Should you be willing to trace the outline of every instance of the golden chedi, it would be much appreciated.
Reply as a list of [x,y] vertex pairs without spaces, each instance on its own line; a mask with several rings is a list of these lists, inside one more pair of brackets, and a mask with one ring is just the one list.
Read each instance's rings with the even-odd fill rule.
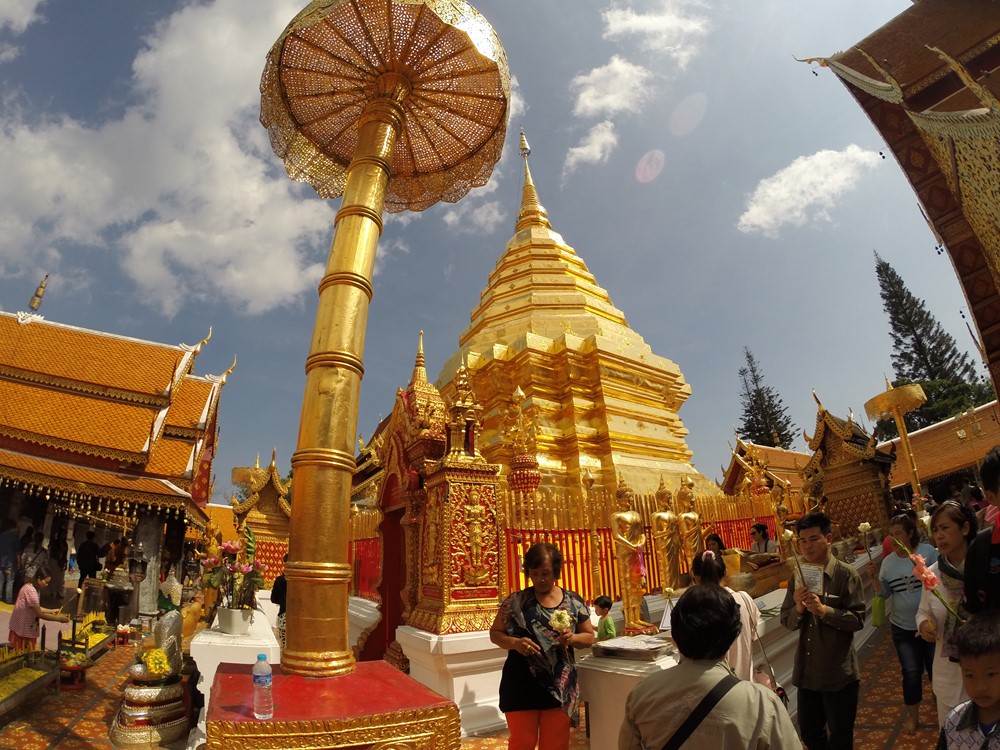
[[542,488],[578,490],[585,470],[591,472],[598,490],[613,492],[620,473],[638,494],[653,494],[663,476],[670,487],[676,487],[683,475],[693,476],[698,493],[717,493],[715,485],[695,471],[678,410],[692,391],[675,363],[656,354],[628,324],[622,311],[613,305],[606,290],[600,287],[580,257],[553,228],[538,196],[528,165],[529,148],[522,132],[521,153],[524,158],[524,186],[515,232],[493,270],[478,306],[472,312],[470,325],[460,336],[460,348],[444,365],[437,383],[445,399],[452,397],[454,373],[466,362],[484,412],[481,450],[490,462],[510,466],[518,457],[511,442],[504,439],[504,423],[513,389],[519,386],[527,397],[522,407],[531,411],[536,430],[535,439]]

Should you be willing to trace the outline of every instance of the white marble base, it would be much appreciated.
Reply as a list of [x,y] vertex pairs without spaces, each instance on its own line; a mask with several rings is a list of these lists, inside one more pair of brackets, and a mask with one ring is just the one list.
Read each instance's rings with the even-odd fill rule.
[[396,629],[396,638],[410,663],[410,677],[456,703],[460,711],[463,737],[488,733],[505,728],[506,722],[498,707],[500,675],[507,653],[489,641],[488,631],[458,634],[438,635],[406,626],[402,626]]
[[654,661],[641,661],[596,656],[592,654],[578,660],[578,671],[582,696],[587,703],[589,718],[591,748],[618,748],[619,730],[624,717],[626,700],[631,691],[649,674],[671,668],[678,662],[673,654]]
[[360,636],[364,631],[377,623],[381,616],[378,606],[372,601],[359,597],[350,596],[348,600],[348,636],[350,645],[356,649]]

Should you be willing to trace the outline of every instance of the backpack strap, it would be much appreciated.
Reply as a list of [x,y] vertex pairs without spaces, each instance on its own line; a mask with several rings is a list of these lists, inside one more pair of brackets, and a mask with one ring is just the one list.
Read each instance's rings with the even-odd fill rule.
[[678,750],[716,705],[740,680],[731,674],[727,674],[708,692],[663,747],[663,750]]

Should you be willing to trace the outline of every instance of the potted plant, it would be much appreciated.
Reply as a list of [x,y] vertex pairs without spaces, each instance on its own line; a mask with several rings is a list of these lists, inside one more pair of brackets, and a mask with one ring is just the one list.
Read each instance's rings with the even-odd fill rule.
[[256,591],[264,587],[263,572],[267,567],[255,559],[255,538],[250,526],[245,526],[243,541],[222,542],[219,556],[203,559],[205,585],[219,590],[219,627],[224,632],[241,635],[248,632],[256,606]]

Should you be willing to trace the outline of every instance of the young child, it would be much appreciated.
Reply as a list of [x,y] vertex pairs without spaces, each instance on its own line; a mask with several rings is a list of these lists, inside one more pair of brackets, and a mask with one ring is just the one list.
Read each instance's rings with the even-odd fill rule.
[[964,689],[972,699],[952,708],[942,728],[937,748],[941,750],[1000,750],[1000,610],[992,609],[976,615],[957,631],[957,647]]
[[616,629],[615,624],[609,613],[612,605],[611,599],[606,596],[600,596],[595,599],[594,605],[595,610],[600,617],[597,629],[597,640],[601,641],[616,637]]

